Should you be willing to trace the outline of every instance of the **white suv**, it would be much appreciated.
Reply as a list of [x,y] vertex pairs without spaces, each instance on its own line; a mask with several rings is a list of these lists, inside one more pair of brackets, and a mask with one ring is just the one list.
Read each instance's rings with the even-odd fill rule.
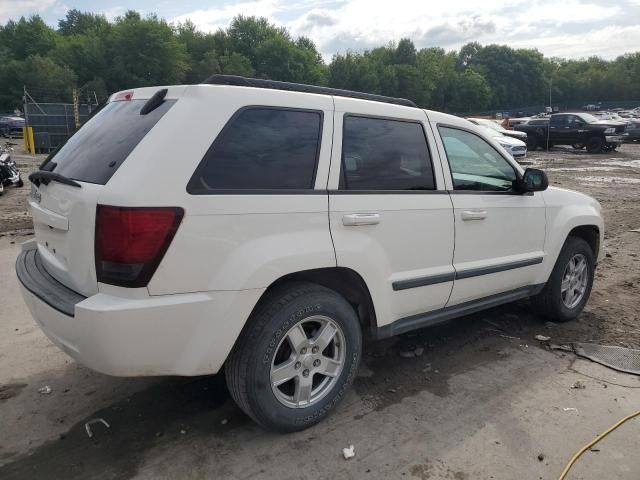
[[216,75],[201,85],[142,88],[114,94],[106,105],[30,177],[34,187],[29,200],[36,237],[24,245],[15,267],[33,317],[52,341],[79,362],[97,371],[120,376],[213,374],[224,368],[231,394],[241,408],[264,427],[280,431],[300,430],[322,420],[343,396],[356,375],[364,332],[380,339],[529,296],[544,314],[560,322],[577,317],[588,299],[604,231],[599,203],[584,194],[548,187],[545,174],[538,170],[523,170],[494,139],[464,119],[415,107],[410,101],[324,88]]

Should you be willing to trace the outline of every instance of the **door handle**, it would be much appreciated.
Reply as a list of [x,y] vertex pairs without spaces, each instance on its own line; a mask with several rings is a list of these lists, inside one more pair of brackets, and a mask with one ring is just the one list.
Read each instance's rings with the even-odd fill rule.
[[343,216],[342,221],[343,225],[348,226],[373,225],[380,223],[380,215],[376,213],[354,213],[352,214],[347,214]]
[[473,220],[482,220],[486,219],[487,215],[487,211],[483,210],[464,210],[461,215],[462,219],[462,220],[466,221]]

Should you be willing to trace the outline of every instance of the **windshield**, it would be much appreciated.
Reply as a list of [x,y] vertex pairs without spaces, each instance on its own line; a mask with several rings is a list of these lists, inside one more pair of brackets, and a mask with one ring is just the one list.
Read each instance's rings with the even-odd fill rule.
[[590,114],[586,113],[581,113],[580,116],[586,123],[593,123],[598,121],[600,120],[596,117]]
[[483,123],[480,127],[486,135],[497,138],[500,137],[504,137],[504,133],[503,135],[500,131],[495,130],[487,125],[487,127]]
[[485,119],[473,119],[478,125],[489,128],[496,131],[500,131],[502,129],[501,128],[498,124],[491,120]]

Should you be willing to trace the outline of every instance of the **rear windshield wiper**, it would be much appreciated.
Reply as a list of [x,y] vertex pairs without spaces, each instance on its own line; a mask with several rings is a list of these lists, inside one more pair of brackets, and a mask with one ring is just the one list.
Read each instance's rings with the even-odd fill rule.
[[60,174],[54,172],[43,170],[39,170],[30,174],[28,178],[31,182],[37,186],[41,184],[47,185],[51,181],[56,181],[56,182],[75,187],[81,188],[81,185],[73,180]]

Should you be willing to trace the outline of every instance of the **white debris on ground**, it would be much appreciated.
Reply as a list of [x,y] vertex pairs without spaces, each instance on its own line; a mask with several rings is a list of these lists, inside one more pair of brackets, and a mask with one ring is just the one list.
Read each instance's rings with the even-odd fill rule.
[[538,334],[538,335],[535,336],[535,339],[539,341],[545,342],[550,340],[551,338],[551,337]]
[[355,457],[355,452],[354,445],[350,445],[349,447],[345,448],[343,448],[342,452],[345,459],[347,460],[351,458]]
[[47,385],[44,386],[38,389],[38,393],[45,395],[47,395],[51,393],[52,391],[51,387]]

